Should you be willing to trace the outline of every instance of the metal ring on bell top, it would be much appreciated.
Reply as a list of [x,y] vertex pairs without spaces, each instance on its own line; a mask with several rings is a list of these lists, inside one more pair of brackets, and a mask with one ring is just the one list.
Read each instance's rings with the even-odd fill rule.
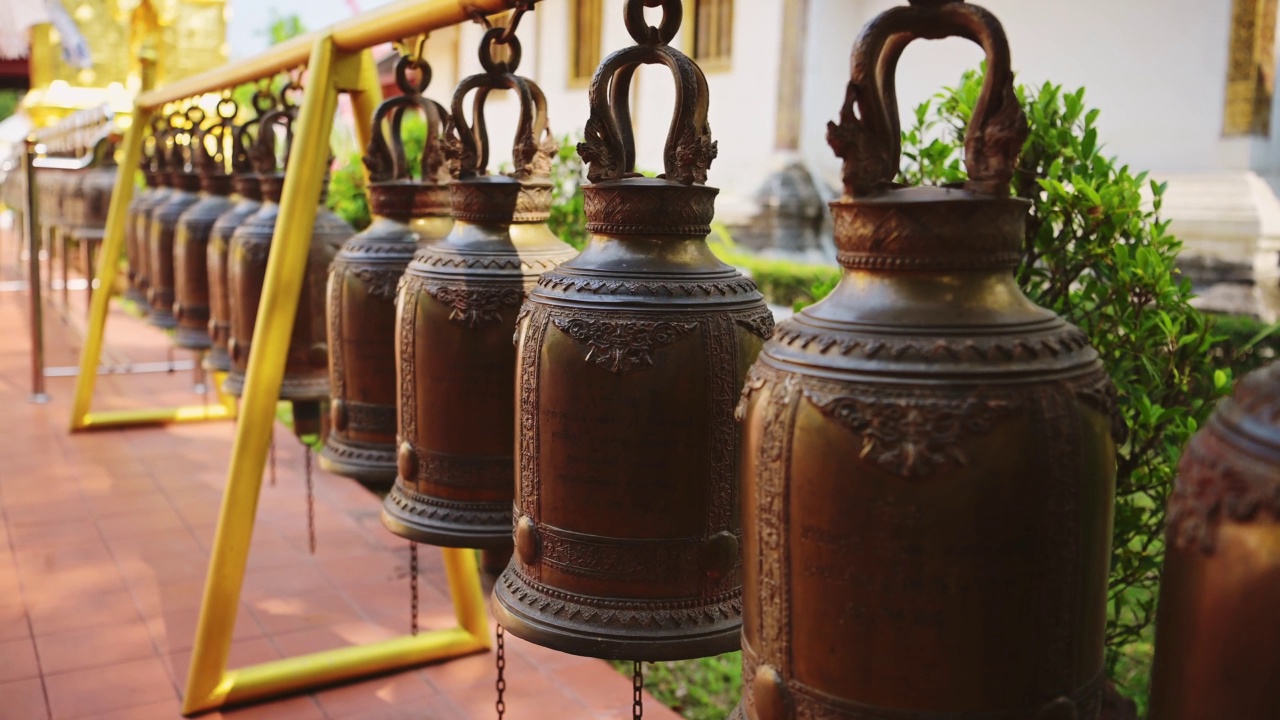
[[[682,0],[629,0],[625,7],[624,19],[626,28],[633,39],[639,44],[646,45],[669,44],[679,30],[683,17]],[[659,7],[663,9],[662,18],[657,27],[649,26],[644,17],[645,7]]]
[[[429,85],[432,78],[432,71],[429,64],[420,57],[412,58],[403,55],[395,67],[395,77],[398,88],[405,94],[423,94]],[[411,83],[407,75],[407,70],[411,67],[418,71],[419,76],[416,83]]]
[[[494,74],[514,73],[519,66],[522,55],[522,50],[518,37],[512,35],[508,41],[504,43],[500,42],[506,29],[502,27],[495,27],[487,30],[482,38],[479,49],[479,59],[482,67],[487,73]],[[493,49],[495,45],[506,48],[509,54],[508,60],[499,62],[493,58]]]

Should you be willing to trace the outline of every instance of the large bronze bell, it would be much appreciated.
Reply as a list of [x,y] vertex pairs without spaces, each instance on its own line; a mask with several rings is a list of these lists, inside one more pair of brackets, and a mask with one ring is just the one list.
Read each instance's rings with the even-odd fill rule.
[[[387,100],[375,112],[372,122],[375,133],[364,158],[370,176],[369,197],[373,220],[368,228],[345,243],[332,265],[328,282],[328,315],[330,346],[331,426],[319,458],[323,468],[383,488],[396,478],[396,296],[398,283],[419,244],[440,240],[450,228],[447,186],[440,181],[444,163],[441,139],[448,117],[442,106],[422,96],[431,76],[426,62],[401,57],[395,71],[402,95]],[[413,179],[401,132],[406,114],[419,115],[425,121],[426,135],[419,166],[420,180]],[[409,67],[417,67],[418,83],[410,84],[406,72]]]
[[1207,423],[1190,441],[1181,459],[1177,481],[1168,505],[1166,552],[1160,592],[1149,720],[1198,720],[1205,717],[1239,720],[1272,720],[1280,717],[1280,625],[1276,619],[1280,600],[1280,362],[1243,377],[1231,398],[1222,401]]
[[149,323],[168,330],[177,326],[177,320],[173,312],[175,296],[175,273],[174,246],[179,216],[199,200],[200,179],[193,162],[194,138],[203,120],[203,112],[195,105],[184,113],[173,117],[173,128],[167,148],[168,168],[171,190],[166,200],[151,209],[147,238],[148,248],[148,281]]
[[[233,233],[228,260],[228,297],[230,301],[231,335],[228,345],[232,368],[224,384],[224,391],[238,397],[242,393],[254,326],[265,279],[267,261],[278,218],[288,156],[292,140],[292,123],[296,120],[297,106],[285,102],[284,107],[266,113],[261,120],[251,160],[261,180],[262,206],[238,226]],[[328,350],[325,316],[325,284],[330,264],[342,244],[355,233],[350,225],[326,208],[322,197],[312,229],[309,255],[294,323],[279,398],[293,401],[295,429],[298,436],[319,433],[321,424],[320,405],[329,397]],[[277,132],[283,132],[284,160],[276,158]]]
[[[548,129],[544,94],[534,82],[514,74],[521,53],[518,38],[508,41],[509,61],[494,62],[492,46],[504,30],[490,29],[481,41],[481,58],[487,72],[463,79],[452,101],[452,163],[451,206],[455,223],[448,237],[421,248],[406,271],[399,298],[398,375],[400,398],[398,477],[383,506],[383,522],[392,532],[415,541],[451,547],[510,549],[514,481],[515,351],[511,339],[522,300],[541,274],[576,253],[547,229],[551,197],[550,162],[555,146]],[[512,174],[488,175],[489,142],[484,123],[484,105],[491,91],[513,90],[520,104]],[[469,128],[462,114],[466,97],[475,90],[473,126]]]
[[150,211],[168,198],[170,191],[164,166],[164,156],[162,148],[166,134],[161,116],[152,120],[151,131],[144,146],[142,169],[147,188],[135,196],[128,209],[125,232],[126,256],[129,268],[129,289],[126,296],[144,311],[148,306],[146,293],[149,288],[148,269],[148,249],[146,241],[149,224]]
[[232,135],[231,180],[236,202],[214,222],[209,234],[206,262],[208,273],[210,316],[208,331],[211,342],[211,348],[205,359],[206,368],[215,371],[230,371],[231,361],[228,346],[231,330],[231,307],[228,286],[228,269],[229,249],[234,231],[243,221],[260,209],[262,202],[261,181],[250,161],[250,152],[261,117],[275,107],[275,98],[267,91],[261,90],[254,94],[253,102],[257,117],[236,126]]
[[[738,431],[732,414],[748,368],[772,330],[773,319],[754,283],[717,259],[705,242],[718,190],[703,185],[716,149],[707,123],[708,91],[704,74],[690,59],[668,44],[681,23],[681,2],[663,0],[660,28],[647,27],[642,10],[649,0],[627,0],[626,27],[639,44],[610,55],[597,71],[590,89],[590,115],[579,153],[588,166],[585,207],[591,239],[582,254],[543,275],[523,306],[518,326],[518,474],[515,516],[515,556],[495,586],[495,616],[509,632],[538,644],[581,655],[642,660],[680,659],[721,653],[738,648],[741,605],[740,525],[738,507]],[[649,179],[634,172],[635,151],[627,100],[634,71],[641,64],[665,64],[675,77],[675,113],[664,151],[664,175]]]
[[[916,1],[890,10],[868,23],[853,52],[853,71],[838,124],[829,124],[828,141],[843,161],[844,195],[831,204],[842,280],[829,297],[780,325],[753,368],[739,410],[745,436],[742,459],[744,538],[743,706],[751,720],[896,718],[1036,720],[1098,720],[1103,696],[1103,650],[1115,467],[1114,388],[1081,331],[1026,299],[1015,281],[1028,203],[1008,197],[1009,183],[1028,128],[1013,87],[1007,38],[995,16],[973,4]],[[961,189],[897,185],[900,133],[893,78],[900,55],[911,40],[967,37],[987,50],[987,75],[964,142],[969,179]]]
[[[115,158],[116,144],[111,140],[102,140],[94,146],[95,164],[84,172],[85,178],[80,187],[81,197],[80,222],[82,227],[101,229],[106,227],[111,197],[114,191],[118,168]],[[90,268],[85,272],[92,272]]]
[[234,152],[234,118],[238,111],[237,103],[225,97],[218,104],[216,121],[194,133],[191,144],[194,168],[199,181],[198,200],[189,206],[178,218],[173,243],[175,285],[173,311],[178,325],[173,342],[180,347],[195,350],[205,350],[211,347],[210,326],[211,308],[208,257],[208,244],[214,223],[233,206],[232,194],[231,157]]

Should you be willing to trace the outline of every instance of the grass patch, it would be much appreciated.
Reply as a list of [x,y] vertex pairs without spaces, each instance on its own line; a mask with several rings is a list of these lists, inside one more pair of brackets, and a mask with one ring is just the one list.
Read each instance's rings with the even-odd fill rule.
[[[688,720],[723,720],[738,702],[741,690],[741,653],[736,651],[713,657],[679,661],[668,661],[644,664],[645,688],[659,701]],[[630,678],[634,665],[628,661],[612,661],[613,667]]]

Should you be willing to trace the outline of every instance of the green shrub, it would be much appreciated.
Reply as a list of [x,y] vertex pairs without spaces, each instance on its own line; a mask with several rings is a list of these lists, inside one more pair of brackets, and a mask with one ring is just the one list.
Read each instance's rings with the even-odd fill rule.
[[339,163],[331,172],[327,201],[328,207],[359,231],[367,228],[371,221],[363,163],[361,153],[352,153]]
[[[1083,89],[1066,93],[1060,86],[1018,87],[1031,129],[1012,183],[1013,194],[1033,201],[1026,228],[1023,262],[1016,277],[1030,298],[1080,327],[1089,337],[1115,382],[1128,438],[1117,450],[1117,485],[1107,633],[1107,669],[1124,690],[1144,704],[1150,657],[1150,641],[1162,557],[1165,508],[1181,449],[1229,383],[1236,354],[1222,351],[1208,319],[1191,307],[1191,282],[1180,276],[1173,263],[1182,246],[1159,215],[1164,186],[1102,154],[1096,124],[1099,110],[1086,108]],[[949,183],[963,180],[963,136],[980,90],[982,75],[970,70],[956,87],[947,89],[915,109],[914,124],[904,132],[902,182]]]
[[561,240],[579,250],[584,248],[588,237],[583,200],[582,183],[586,180],[583,164],[577,152],[577,139],[567,135],[562,138],[557,154],[553,159],[551,174],[553,185],[553,201],[548,226]]

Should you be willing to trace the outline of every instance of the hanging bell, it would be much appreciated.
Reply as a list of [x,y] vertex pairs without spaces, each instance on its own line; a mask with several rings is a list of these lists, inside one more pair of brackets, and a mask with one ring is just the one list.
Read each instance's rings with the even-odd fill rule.
[[[440,139],[448,116],[442,106],[422,96],[430,80],[430,70],[424,61],[400,57],[395,76],[403,94],[380,104],[371,121],[375,133],[364,157],[370,179],[368,191],[373,220],[368,228],[345,243],[330,269],[328,316],[330,347],[330,430],[319,459],[323,468],[374,486],[387,487],[396,477],[396,288],[419,243],[433,242],[447,235],[450,225],[447,186],[441,182],[442,150]],[[420,116],[425,122],[426,134],[419,168],[420,180],[413,179],[401,131],[407,116]],[[418,83],[411,84],[406,73],[411,66],[417,69]]]
[[1190,441],[1184,452],[1167,513],[1166,556],[1161,580],[1149,720],[1191,720],[1195,719],[1270,720],[1280,717],[1280,698],[1275,681],[1280,677],[1280,627],[1275,620],[1280,601],[1280,362],[1243,377],[1231,397],[1222,401],[1206,424]]
[[191,153],[199,183],[198,199],[178,216],[174,240],[174,272],[175,282],[173,312],[178,326],[173,340],[178,347],[200,351],[211,348],[210,324],[211,308],[208,257],[208,244],[214,223],[234,205],[231,195],[233,190],[230,159],[234,152],[234,119],[238,111],[236,103],[229,98],[222,98],[216,107],[217,116],[209,126],[197,130],[191,139]]
[[[283,107],[269,112],[261,119],[251,161],[261,180],[262,206],[238,226],[233,233],[228,260],[228,297],[230,301],[231,335],[228,345],[232,368],[224,383],[224,391],[238,397],[242,394],[254,326],[265,281],[267,261],[278,217],[297,106],[283,101],[289,87],[281,92]],[[310,238],[308,260],[293,328],[279,398],[293,402],[295,433],[300,436],[321,433],[320,405],[329,398],[328,351],[325,319],[325,282],[330,264],[342,244],[355,233],[350,225],[326,208],[323,191]],[[283,131],[284,160],[279,160],[276,155],[277,135]]]
[[[843,161],[844,194],[830,205],[843,278],[829,297],[781,324],[753,367],[741,403],[744,536],[743,709],[750,720],[893,717],[1099,720],[1103,693],[1103,652],[1117,436],[1124,434],[1114,415],[1114,387],[1083,333],[1025,297],[1015,281],[1029,204],[1007,193],[1028,126],[1013,87],[1008,42],[996,17],[967,2],[915,2],[886,11],[866,26],[853,51],[853,70],[838,123],[829,124],[828,141]],[[893,82],[898,60],[911,40],[966,37],[986,49],[986,78],[965,138],[968,180],[961,188],[906,187],[896,183],[901,137]]]
[[85,177],[81,187],[81,212],[80,222],[82,227],[98,229],[106,228],[111,197],[114,191],[118,168],[115,159],[116,144],[110,140],[102,140],[96,144],[94,150],[95,162],[88,170],[84,171]]
[[149,263],[148,281],[149,323],[161,328],[170,329],[178,325],[173,311],[175,296],[175,274],[174,245],[179,216],[199,200],[200,179],[193,162],[194,139],[204,119],[203,110],[193,105],[184,113],[173,116],[173,129],[168,146],[168,168],[171,190],[166,200],[151,209],[147,238]]
[[[521,310],[517,333],[518,467],[514,557],[493,591],[495,617],[511,633],[534,643],[576,654],[615,659],[668,660],[713,655],[739,647],[741,576],[735,403],[749,366],[772,329],[773,319],[754,283],[717,259],[706,243],[718,190],[703,184],[716,150],[707,122],[708,90],[704,74],[688,57],[668,45],[682,21],[679,0],[663,0],[660,28],[645,25],[645,0],[626,1],[626,28],[639,45],[611,54],[597,71],[590,89],[590,116],[579,152],[589,169],[583,197],[591,238],[583,253],[542,276]],[[666,143],[663,175],[651,179],[634,172],[635,150],[627,100],[634,71],[642,64],[664,64],[675,76],[675,113]]]
[[[522,299],[541,274],[576,254],[572,248],[555,237],[547,227],[551,199],[550,162],[556,146],[547,127],[545,96],[535,83],[514,73],[520,58],[520,42],[514,35],[503,45],[509,57],[497,62],[492,55],[504,28],[492,28],[481,39],[481,62],[487,72],[463,79],[453,95],[449,143],[454,180],[450,186],[454,226],[448,237],[421,248],[406,272],[398,301],[400,370],[399,474],[383,506],[383,523],[394,533],[414,541],[450,547],[510,548],[514,480],[515,352],[511,339]],[[485,102],[493,90],[512,90],[518,99],[519,113],[511,174],[488,175],[489,143],[483,117]],[[467,96],[475,91],[471,128],[462,114]]]
[[231,165],[231,182],[236,200],[230,209],[219,215],[210,230],[206,250],[210,315],[208,331],[212,346],[204,361],[206,368],[213,371],[229,371],[232,367],[228,346],[231,330],[231,311],[228,284],[228,253],[234,231],[246,219],[260,209],[262,202],[261,181],[250,161],[250,152],[260,119],[275,107],[275,97],[265,90],[258,90],[252,98],[257,117],[236,126],[232,134]]
[[164,170],[164,157],[162,149],[166,133],[162,117],[158,116],[152,120],[151,130],[144,145],[142,170],[147,187],[133,199],[128,209],[126,223],[126,255],[129,268],[129,291],[127,296],[143,311],[148,309],[147,294],[150,285],[148,277],[148,251],[146,241],[150,212],[157,205],[167,200],[171,191],[167,182],[167,174]]

